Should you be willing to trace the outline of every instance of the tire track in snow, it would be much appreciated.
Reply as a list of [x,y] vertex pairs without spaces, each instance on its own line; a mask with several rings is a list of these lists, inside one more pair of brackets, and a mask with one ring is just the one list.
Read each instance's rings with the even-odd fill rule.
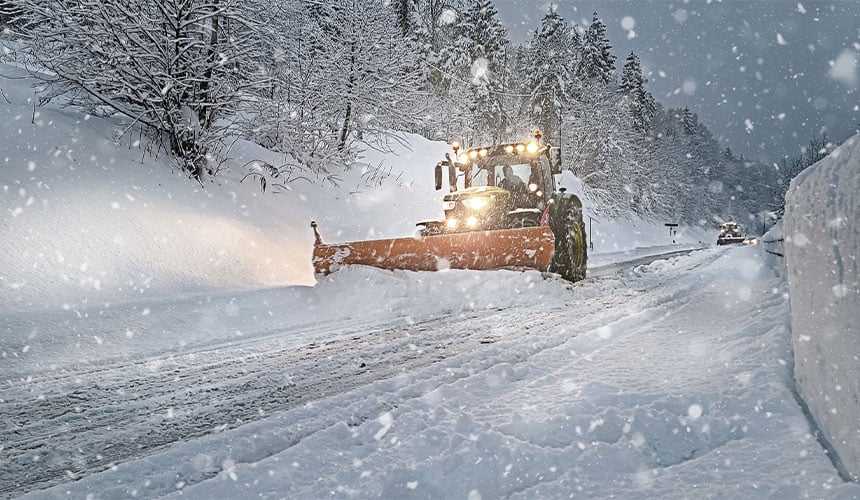
[[[178,356],[174,354],[135,361],[88,365],[82,372],[44,373],[39,390],[11,387],[0,390],[0,421],[11,423],[0,432],[4,460],[0,463],[0,496],[16,496],[101,472],[121,463],[137,460],[192,438],[220,433],[286,410],[343,393],[460,355],[487,349],[495,343],[551,331],[565,330],[570,320],[561,309],[550,313],[545,306],[473,312],[465,317],[435,319],[412,325],[378,325],[344,331],[343,324],[315,326],[322,333],[329,332],[332,338],[297,346],[290,333],[259,336],[231,345],[216,345]],[[608,297],[588,297],[587,291],[598,279],[572,286],[572,309],[580,308],[575,317],[581,327],[605,321],[606,310],[616,308],[622,316],[629,296],[627,291]],[[537,338],[535,352],[556,346],[576,333],[567,332]],[[486,327],[489,316],[494,324],[505,325],[488,337]]]

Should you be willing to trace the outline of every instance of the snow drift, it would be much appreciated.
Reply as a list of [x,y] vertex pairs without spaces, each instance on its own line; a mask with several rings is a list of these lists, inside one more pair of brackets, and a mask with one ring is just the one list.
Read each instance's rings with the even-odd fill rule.
[[793,180],[786,196],[786,210],[783,227],[792,317],[793,341],[796,361],[795,372],[802,396],[851,476],[860,480],[860,358],[860,265],[858,261],[860,234],[856,225],[860,215],[860,135],[856,135],[826,157]]

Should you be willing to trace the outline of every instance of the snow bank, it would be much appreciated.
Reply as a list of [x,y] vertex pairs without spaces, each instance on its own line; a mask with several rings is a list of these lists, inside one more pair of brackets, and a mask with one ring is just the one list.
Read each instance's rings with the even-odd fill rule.
[[409,325],[437,317],[454,317],[487,311],[528,306],[536,301],[563,306],[568,282],[544,278],[537,272],[447,270],[435,273],[387,271],[357,265],[327,277],[314,287],[294,286],[216,294],[191,294],[181,297],[147,297],[128,303],[99,304],[48,311],[6,311],[0,319],[0,357],[3,361],[0,379],[31,373],[34,369],[54,370],[76,365],[121,360],[137,360],[163,352],[193,352],[208,346],[214,341],[244,340],[272,336],[284,331],[302,332],[290,336],[297,344],[319,340],[315,330],[331,333],[320,324],[351,326],[387,324]]
[[[105,302],[122,302],[211,291],[313,284],[311,218],[319,221],[325,236],[333,240],[413,234],[415,220],[437,217],[442,211],[431,181],[433,164],[427,159],[441,157],[446,145],[406,135],[403,143],[392,143],[385,154],[368,148],[360,164],[340,176],[338,185],[297,181],[278,194],[261,193],[256,181],[241,182],[247,163],[256,160],[281,165],[282,156],[241,140],[230,149],[228,169],[202,187],[175,170],[165,151],[149,151],[150,144],[137,132],[121,133],[128,127],[120,120],[95,117],[53,103],[36,107],[32,82],[21,69],[0,64],[0,80],[5,97],[0,102],[0,133],[5,139],[0,155],[0,266],[0,310],[73,309]],[[412,183],[416,177],[427,182]]]
[[783,226],[792,317],[793,340],[796,360],[795,371],[802,395],[826,437],[836,450],[849,474],[856,480],[860,478],[860,327],[860,266],[857,261],[860,238],[857,223],[860,215],[860,135],[856,135],[828,156],[794,179],[786,196],[786,212]]

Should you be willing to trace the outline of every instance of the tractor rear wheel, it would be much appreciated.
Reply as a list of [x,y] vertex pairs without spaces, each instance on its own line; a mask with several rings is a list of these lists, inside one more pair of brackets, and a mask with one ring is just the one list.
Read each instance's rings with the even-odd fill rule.
[[548,270],[555,273],[572,282],[579,281],[586,277],[587,257],[587,242],[582,213],[582,205],[577,196],[560,193],[553,200],[550,210],[549,223],[555,238],[555,247],[553,256]]

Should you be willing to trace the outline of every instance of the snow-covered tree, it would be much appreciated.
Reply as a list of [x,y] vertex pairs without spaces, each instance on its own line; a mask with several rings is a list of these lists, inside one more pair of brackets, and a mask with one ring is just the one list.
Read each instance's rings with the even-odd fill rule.
[[358,151],[357,139],[381,147],[399,131],[415,129],[426,113],[427,96],[422,90],[425,75],[419,66],[413,39],[403,35],[397,20],[397,12],[384,2],[349,0],[309,4],[304,0],[278,2],[269,17],[275,27],[277,48],[267,68],[272,76],[272,88],[258,103],[254,126],[247,131],[249,137],[269,148],[286,153],[284,164],[275,166],[251,165],[253,174],[266,183],[283,184],[301,175],[337,181],[339,172],[350,167]]
[[580,61],[578,72],[579,78],[585,81],[594,80],[607,84],[614,80],[615,62],[616,58],[611,52],[612,46],[608,39],[605,25],[595,11],[592,22],[586,31],[582,41]]
[[395,14],[397,23],[401,30],[401,33],[405,36],[409,36],[414,33],[419,24],[417,19],[418,13],[418,0],[395,0],[393,3],[393,7]]
[[0,0],[0,30],[4,29],[14,21],[21,13],[19,9],[15,6],[11,0]]
[[17,34],[26,39],[23,49],[38,63],[32,74],[44,83],[43,101],[63,96],[70,102],[86,104],[93,109],[106,109],[126,115],[135,123],[146,125],[162,135],[184,168],[197,179],[217,171],[217,159],[214,155],[223,136],[224,118],[235,117],[242,104],[265,80],[257,64],[265,52],[265,27],[254,15],[256,4],[234,0],[113,0],[68,2],[59,0],[7,0],[24,14],[16,26]]
[[629,116],[622,101],[614,90],[604,86],[593,86],[572,103],[564,118],[564,147],[566,167],[574,172],[586,185],[586,189],[605,215],[616,216],[627,212],[637,206],[642,177],[647,175],[636,160],[635,135],[629,125]]
[[628,104],[633,121],[633,128],[638,131],[644,133],[648,132],[651,120],[656,110],[656,103],[652,95],[645,87],[647,80],[642,73],[640,62],[638,57],[635,53],[631,52],[626,61],[622,71],[619,90],[624,97]]
[[471,96],[465,104],[472,121],[472,130],[474,138],[481,141],[501,141],[505,135],[510,120],[505,106],[506,83],[509,79],[507,32],[498,17],[498,13],[490,0],[474,0],[462,14],[454,27],[455,36],[452,45],[442,50],[441,61],[450,88],[461,87],[453,91],[454,95]]
[[580,41],[578,35],[553,8],[543,18],[529,45],[526,53],[518,69],[524,75],[525,85],[524,91],[528,94],[527,103],[528,115],[532,124],[543,130],[548,137],[559,131],[564,110],[574,98],[575,74]]
[[326,88],[326,94],[339,101],[342,108],[337,116],[340,122],[338,148],[345,149],[352,133],[359,137],[369,133],[382,133],[391,129],[409,129],[420,115],[423,108],[423,101],[416,90],[420,88],[423,76],[418,67],[414,47],[401,33],[393,10],[381,1],[342,0],[325,5],[318,21],[320,29],[309,34],[309,40],[317,49],[313,62],[319,67],[314,77],[322,79],[313,88]]

